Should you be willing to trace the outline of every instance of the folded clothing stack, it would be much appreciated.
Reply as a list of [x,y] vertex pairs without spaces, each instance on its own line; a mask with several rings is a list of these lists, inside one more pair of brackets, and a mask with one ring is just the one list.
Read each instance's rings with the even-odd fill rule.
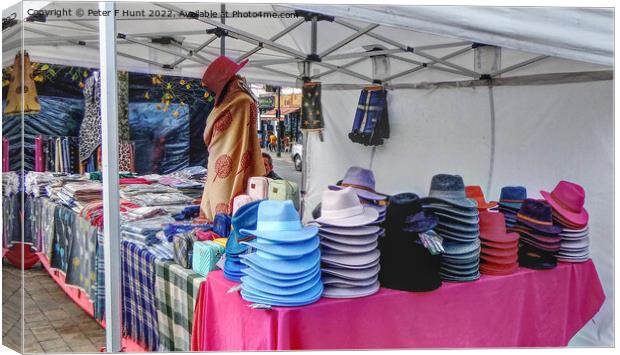
[[58,196],[61,202],[71,208],[79,212],[82,210],[85,205],[93,202],[102,201],[103,189],[101,184],[96,182],[86,181],[84,182],[69,182],[64,184],[58,192]]
[[554,254],[559,251],[561,244],[561,238],[559,234],[563,228],[553,225],[552,212],[550,205],[543,200],[526,199],[523,203],[517,215],[517,223],[512,227],[507,229],[511,232],[516,232],[520,235],[519,256],[519,265],[525,267],[535,269],[550,269],[556,266],[556,258]]
[[424,208],[432,212],[438,219],[438,224],[434,229],[444,240],[443,244],[445,251],[442,255],[441,276],[444,281],[453,281],[460,282],[477,280],[480,276],[479,268],[480,250],[479,212],[477,202],[466,197],[465,188],[462,177],[458,175],[438,174],[432,178],[429,196],[423,199]]
[[[3,196],[11,196],[17,194],[19,191],[19,179],[18,174],[12,171],[7,172],[2,172],[2,178]],[[27,184],[25,188],[28,188]]]
[[241,260],[247,267],[241,271],[246,275],[241,278],[241,296],[246,300],[251,302],[276,306],[299,306],[313,303],[319,299],[323,290],[323,285],[321,281],[318,228],[313,226],[303,227],[292,200],[281,201],[263,200],[258,206],[256,229],[240,229],[240,234],[245,237],[257,237],[253,240],[240,242],[251,247],[255,252],[241,255]]
[[549,203],[552,208],[553,219],[555,224],[562,227],[562,231],[560,232],[561,242],[560,248],[556,254],[558,260],[566,262],[586,262],[589,258],[589,251],[590,247],[589,230],[588,226],[589,216],[587,211],[584,207],[585,199],[585,191],[580,185],[565,181],[560,181],[551,193],[542,191],[541,194],[545,200]]
[[379,217],[379,212],[368,204],[362,205],[355,191],[348,186],[341,190],[327,190],[323,192],[321,203],[321,216],[312,222],[319,225],[321,241],[321,256],[323,281],[324,285],[323,297],[334,298],[353,298],[371,295],[379,291],[380,287],[378,276],[380,268],[380,253],[378,249],[378,237],[384,233],[383,228],[373,225]]

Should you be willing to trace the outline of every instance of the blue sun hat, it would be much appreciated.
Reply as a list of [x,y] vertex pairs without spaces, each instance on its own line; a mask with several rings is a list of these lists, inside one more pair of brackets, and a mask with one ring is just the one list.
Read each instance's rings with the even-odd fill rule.
[[321,280],[314,285],[312,289],[297,295],[283,297],[279,297],[264,293],[258,290],[255,290],[250,287],[241,290],[241,295],[245,300],[256,303],[268,304],[275,306],[284,306],[288,307],[301,306],[313,303],[319,300],[323,291],[323,285]]
[[262,200],[260,200],[251,202],[240,207],[233,216],[231,221],[232,229],[226,244],[226,252],[227,256],[232,255],[238,255],[246,252],[249,246],[240,244],[241,241],[251,239],[239,234],[239,229],[256,229],[258,208]]
[[285,259],[277,257],[267,253],[261,253],[258,250],[256,253],[246,254],[241,256],[242,262],[248,265],[254,265],[270,271],[286,274],[298,274],[311,269],[320,261],[320,252],[318,249],[311,253],[295,259]]
[[[272,277],[273,274],[266,271],[262,271],[255,268],[246,268],[242,270],[244,274],[251,277],[255,280],[260,282],[267,283],[273,286],[280,287],[290,287],[299,285],[310,281],[314,278],[317,273],[320,273],[320,268],[318,265],[316,268],[312,269],[307,273],[301,274],[301,277],[292,279],[288,278],[287,279],[277,278]],[[286,276],[291,276],[289,275],[283,274]]]
[[268,280],[274,284],[278,284],[281,282],[285,282],[289,284],[294,284],[299,283],[300,279],[305,278],[313,274],[318,270],[320,270],[320,264],[318,264],[312,268],[303,272],[294,274],[288,274],[276,272],[266,269],[257,266],[253,264],[248,260],[245,261],[249,267],[242,270],[243,273],[247,275],[258,273]]
[[258,238],[252,241],[240,243],[250,246],[260,252],[265,252],[283,258],[297,258],[310,253],[318,249],[320,244],[318,236],[316,236],[311,239],[299,242],[289,243],[283,243],[273,242],[262,238]]
[[241,228],[239,231],[242,236],[254,236],[272,241],[289,243],[305,241],[314,238],[318,232],[318,227],[314,226],[303,227],[301,223],[299,215],[291,200],[281,201],[263,200],[258,207],[256,228]]
[[257,290],[271,295],[284,297],[299,294],[307,291],[315,287],[316,283],[320,281],[321,276],[320,271],[315,273],[306,282],[295,285],[278,286],[256,279],[251,276],[243,276],[241,279],[243,286],[246,290]]

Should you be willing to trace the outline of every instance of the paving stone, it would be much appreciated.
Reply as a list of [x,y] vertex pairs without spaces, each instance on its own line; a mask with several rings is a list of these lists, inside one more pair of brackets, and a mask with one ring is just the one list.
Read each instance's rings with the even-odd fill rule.
[[63,347],[67,347],[67,345],[62,338],[58,337],[57,338],[43,341],[40,342],[41,347],[46,351],[53,349],[61,348]]
[[49,326],[45,327],[39,328],[35,328],[31,329],[33,334],[38,341],[41,342],[50,340],[57,339],[61,336],[55,331],[53,327]]
[[49,310],[43,311],[44,314],[47,319],[52,322],[59,320],[65,319],[69,318],[69,316],[64,310],[60,309],[52,309],[54,310]]

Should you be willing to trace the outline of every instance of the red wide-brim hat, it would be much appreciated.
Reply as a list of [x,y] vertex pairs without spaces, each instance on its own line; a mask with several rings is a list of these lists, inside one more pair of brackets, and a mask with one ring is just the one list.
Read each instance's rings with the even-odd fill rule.
[[238,63],[225,56],[219,56],[208,66],[202,78],[202,84],[206,86],[215,96],[215,104],[216,106],[220,104],[222,99],[222,92],[231,78],[247,64],[248,60],[246,59]]

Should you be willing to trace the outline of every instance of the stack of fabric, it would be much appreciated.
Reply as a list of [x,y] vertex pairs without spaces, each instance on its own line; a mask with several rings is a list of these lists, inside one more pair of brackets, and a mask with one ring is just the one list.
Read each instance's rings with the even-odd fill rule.
[[585,191],[580,185],[565,181],[560,181],[556,186],[551,193],[543,191],[540,193],[552,208],[554,223],[562,227],[560,235],[561,239],[561,246],[557,253],[558,260],[568,262],[586,262],[589,258],[589,250],[590,242],[588,234],[588,224],[589,216],[587,211],[584,207],[585,199]]
[[441,276],[444,281],[453,281],[460,282],[477,280],[480,276],[479,269],[480,246],[479,231],[479,214],[476,202],[466,197],[464,184],[462,177],[458,175],[438,174],[432,178],[429,196],[423,199],[424,208],[432,211],[439,221],[434,229],[444,240],[443,244],[445,251],[442,256]]
[[498,202],[491,201],[487,202],[481,187],[479,186],[466,186],[465,189],[466,197],[473,200],[477,203],[477,207],[480,212],[489,210],[496,211],[498,206]]
[[527,197],[527,192],[525,187],[521,186],[504,186],[501,190],[499,205],[499,211],[504,214],[505,219],[506,223],[506,228],[510,228],[516,224],[517,220],[516,216],[521,207],[522,203]]
[[438,221],[435,216],[422,210],[422,205],[418,196],[412,193],[401,193],[391,197],[387,209],[387,218],[385,224],[385,237],[379,238],[380,260],[379,280],[382,287],[400,290],[420,292],[431,291],[441,286],[442,282],[440,277],[441,255],[433,255],[425,247],[419,237],[419,233],[425,233],[431,230],[437,225]]
[[325,288],[322,296],[332,298],[350,298],[367,296],[376,293],[380,287],[378,279],[380,253],[377,240],[384,232],[382,228],[372,224],[377,221],[379,213],[376,209],[367,205],[362,205],[355,191],[349,187],[335,191],[327,190],[323,192],[321,204],[321,216],[312,222],[319,224],[321,240],[321,251],[322,271]]
[[252,230],[256,229],[257,223],[257,216],[259,204],[263,200],[257,200],[246,204],[238,208],[231,220],[232,230],[227,241],[225,251],[224,276],[231,281],[239,282],[243,275],[242,270],[246,267],[241,261],[240,255],[245,254],[250,247],[240,242],[252,239],[243,237],[239,232],[241,229]]
[[193,180],[178,177],[170,176],[164,176],[158,179],[158,183],[168,186],[173,187],[185,195],[193,199],[200,198],[202,195],[204,184],[200,182]]
[[[384,222],[386,218],[386,207],[389,196],[379,193],[375,191],[375,179],[374,174],[371,170],[358,167],[350,167],[346,172],[344,177],[339,184],[327,187],[331,190],[340,190],[349,187],[356,193],[359,198],[361,203],[377,210],[379,214],[377,220],[372,223],[375,224],[379,224]],[[318,214],[315,218],[321,217]]]
[[504,215],[500,213],[495,213],[484,211],[479,215],[480,221],[481,257],[480,271],[484,274],[493,275],[507,275],[516,272],[518,268],[518,245],[519,235],[516,233],[507,233],[505,223]]
[[187,205],[191,203],[193,199],[180,193],[176,188],[171,187],[160,184],[134,184],[132,185],[128,185],[121,189],[121,198],[125,199],[141,206],[155,206],[178,205]]
[[80,212],[87,204],[100,201],[102,200],[103,189],[101,183],[86,181],[84,182],[71,182],[65,183],[59,191],[58,196],[61,202],[78,212]]
[[548,269],[553,268],[557,265],[557,260],[554,254],[559,251],[561,238],[559,235],[562,229],[560,226],[554,226],[553,222],[551,206],[543,200],[526,199],[523,203],[521,208],[517,214],[517,223],[507,230],[512,232],[516,232],[520,235],[519,256],[519,264],[524,267],[535,269]]
[[[57,179],[53,173],[47,172],[37,172],[31,171],[26,175],[25,182],[25,189],[26,193],[35,197],[44,196],[46,195],[46,187]],[[3,175],[3,182],[4,180],[4,173]]]
[[2,172],[2,180],[3,196],[11,196],[17,194],[19,191],[19,178],[16,173],[11,171],[12,172]]
[[241,255],[242,262],[248,266],[243,271],[246,275],[241,278],[241,294],[244,299],[251,302],[276,306],[298,306],[313,303],[319,299],[323,290],[323,285],[321,281],[318,228],[313,226],[307,227],[302,226],[299,215],[292,201],[278,201],[264,200],[258,206],[256,229],[241,229],[240,234],[245,237],[256,236],[255,240],[241,243],[252,247],[255,252],[248,254]]
[[154,217],[125,223],[121,225],[121,237],[143,248],[148,250],[159,257],[164,260],[174,260],[174,246],[173,242],[167,239],[163,231],[165,225],[174,223],[174,219],[168,215]]

